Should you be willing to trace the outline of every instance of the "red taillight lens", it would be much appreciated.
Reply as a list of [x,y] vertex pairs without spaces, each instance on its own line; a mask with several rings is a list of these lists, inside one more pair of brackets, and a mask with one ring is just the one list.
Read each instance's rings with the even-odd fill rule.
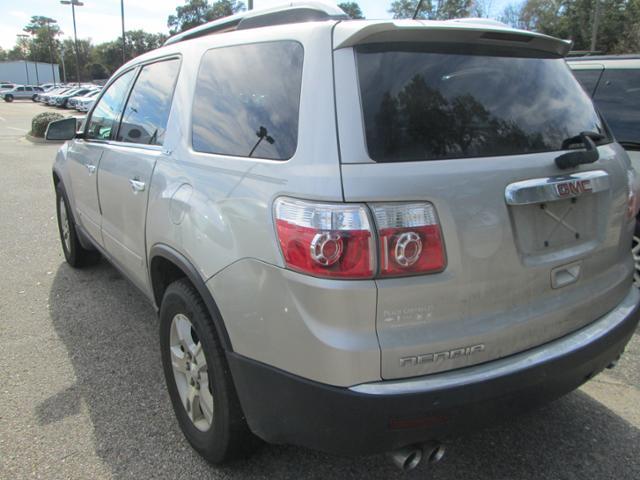
[[316,276],[346,278],[371,278],[375,272],[373,236],[365,206],[344,204],[338,205],[315,203],[279,197],[275,202],[274,206],[277,234],[286,265],[291,269]]
[[433,205],[429,203],[414,203],[410,204],[373,204],[372,206],[378,230],[380,246],[380,276],[399,276],[424,273],[432,273],[442,271],[446,264],[444,248],[438,219]]

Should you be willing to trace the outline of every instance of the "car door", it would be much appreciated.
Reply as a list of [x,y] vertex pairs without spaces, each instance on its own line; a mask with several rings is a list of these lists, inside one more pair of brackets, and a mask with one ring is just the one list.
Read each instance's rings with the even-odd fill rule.
[[71,195],[75,214],[75,219],[96,243],[103,245],[100,227],[101,221],[101,215],[97,189],[97,171],[105,146],[115,132],[124,103],[136,70],[129,70],[114,80],[106,90],[89,116],[83,136],[69,142],[67,158],[70,183],[67,193]]
[[157,160],[162,154],[162,146],[170,113],[174,88],[180,65],[179,59],[171,58],[144,65],[140,70],[125,107],[115,141],[110,142],[106,147],[99,166],[98,189],[102,214],[102,234],[105,248],[120,267],[128,273],[132,281],[144,290],[148,290],[145,247],[145,229],[148,194],[152,173]]

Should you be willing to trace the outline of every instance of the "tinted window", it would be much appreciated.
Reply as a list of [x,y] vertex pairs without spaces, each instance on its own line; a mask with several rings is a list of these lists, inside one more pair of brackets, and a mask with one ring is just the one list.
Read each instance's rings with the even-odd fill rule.
[[18,86],[17,91],[23,91],[26,89],[23,87],[19,87]]
[[590,70],[573,70],[574,75],[578,80],[585,90],[589,95],[593,95],[595,89],[602,72],[602,69],[594,69]]
[[303,48],[299,43],[291,41],[281,41],[221,48],[208,51],[204,56],[199,70],[193,109],[193,148],[198,151],[246,157],[250,156],[271,159],[288,159],[294,155],[297,145],[298,123],[303,57]]
[[170,111],[175,82],[177,78],[180,63],[178,59],[173,59],[144,66],[141,71],[135,83],[124,111],[122,122],[116,140],[134,143],[159,145],[163,143]]
[[624,69],[614,70],[606,69],[599,84],[594,97],[596,104],[605,118],[618,141],[623,142],[640,142],[640,70]]
[[135,70],[130,70],[121,76],[111,84],[95,107],[87,126],[87,138],[92,139],[107,140],[111,138],[117,124],[122,107],[131,82],[133,78]]
[[399,44],[384,46],[365,46],[357,48],[357,62],[368,149],[371,159],[381,162],[455,158],[516,154],[561,150],[563,141],[584,131],[606,132],[589,98],[575,80],[564,60],[560,58],[533,58],[504,51],[502,56],[478,49],[471,54],[461,54],[459,49],[449,52],[445,46],[436,51],[421,44]]

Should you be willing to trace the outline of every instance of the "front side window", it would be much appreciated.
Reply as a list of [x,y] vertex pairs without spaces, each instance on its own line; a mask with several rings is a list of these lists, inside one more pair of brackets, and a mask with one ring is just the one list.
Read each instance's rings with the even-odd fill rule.
[[630,143],[629,147],[639,148],[640,138],[640,69],[606,69],[599,84],[594,97],[595,102],[611,128],[617,140],[623,144]]
[[122,121],[117,136],[117,140],[132,143],[152,145],[162,145],[164,138],[171,106],[174,89],[180,65],[180,61],[176,58],[147,65],[143,67],[133,87],[123,115]]
[[196,151],[244,157],[253,157],[278,160],[285,160],[292,157],[297,147],[299,109],[302,75],[303,47],[296,41],[278,41],[213,49],[205,53],[199,70],[193,107],[193,128],[192,135],[193,147]]
[[372,160],[379,162],[411,161],[521,154],[562,150],[564,141],[586,130],[605,134],[605,129],[588,96],[579,85],[562,58],[536,58],[525,52],[487,50],[479,48],[461,54],[461,48],[434,47],[427,44],[403,44],[357,46],[356,55],[368,151]]
[[135,70],[130,70],[122,75],[111,84],[105,92],[96,106],[87,124],[86,139],[107,140],[111,139],[117,125],[120,114],[131,82],[134,76]]

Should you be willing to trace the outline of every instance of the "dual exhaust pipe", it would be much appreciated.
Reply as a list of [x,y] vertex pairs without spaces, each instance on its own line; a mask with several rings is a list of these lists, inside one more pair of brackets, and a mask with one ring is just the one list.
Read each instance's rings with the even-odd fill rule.
[[441,444],[434,442],[429,443],[409,445],[393,451],[388,454],[393,464],[404,471],[411,471],[424,461],[431,464],[439,462],[444,457],[445,451],[445,447]]

